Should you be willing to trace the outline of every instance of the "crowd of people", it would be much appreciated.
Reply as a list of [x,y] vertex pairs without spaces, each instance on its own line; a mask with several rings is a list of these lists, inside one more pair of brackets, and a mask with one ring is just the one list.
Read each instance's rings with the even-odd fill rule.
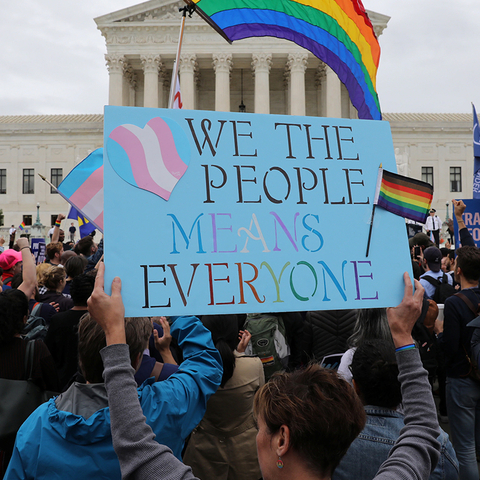
[[[91,235],[83,238],[69,249],[61,229],[62,214],[54,227],[45,262],[36,266],[26,238],[20,237],[12,247],[0,254],[3,287],[0,296],[0,379],[30,380],[42,390],[55,392],[22,423],[14,439],[0,439],[1,471],[5,479],[87,478],[264,480],[277,479],[478,479],[476,436],[480,434],[480,377],[477,360],[480,355],[480,322],[475,323],[480,303],[480,254],[463,222],[464,203],[453,201],[462,245],[454,251],[440,251],[424,233],[410,239],[414,285],[406,272],[404,298],[396,308],[349,311],[303,312],[260,315],[225,315],[125,318],[119,277],[113,280],[110,296],[104,290],[103,240],[97,245]],[[281,355],[259,355],[252,340],[253,322],[263,321],[278,324],[272,338],[283,346]],[[322,366],[323,357],[343,353],[338,369]],[[29,343],[34,345],[34,362],[30,373],[24,367]],[[452,442],[437,421],[449,422]],[[434,390],[441,400],[438,412],[433,397]]]

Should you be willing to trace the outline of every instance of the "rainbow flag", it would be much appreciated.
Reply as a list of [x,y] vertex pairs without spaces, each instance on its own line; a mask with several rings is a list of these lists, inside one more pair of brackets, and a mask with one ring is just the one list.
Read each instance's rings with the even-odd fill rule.
[[424,224],[429,213],[433,195],[433,188],[430,184],[414,179],[383,170],[383,168],[379,168],[374,204],[379,206],[395,214]]
[[19,225],[19,229],[22,231],[24,230],[25,226],[26,226],[24,222],[23,222]]
[[197,13],[229,42],[249,37],[271,36],[289,40],[308,50],[325,63],[334,71],[347,88],[352,103],[358,111],[359,118],[381,120],[381,114],[376,87],[376,77],[380,55],[380,48],[370,20],[360,0],[184,0],[187,4],[196,6]]

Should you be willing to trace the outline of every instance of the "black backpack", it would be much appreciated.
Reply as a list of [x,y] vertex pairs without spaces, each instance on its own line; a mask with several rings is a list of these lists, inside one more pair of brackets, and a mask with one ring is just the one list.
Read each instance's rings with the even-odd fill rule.
[[253,355],[259,357],[262,362],[266,381],[277,371],[283,371],[287,368],[290,351],[286,338],[286,332],[283,320],[279,315],[271,314],[247,314],[247,318],[242,329],[249,331],[252,336],[246,350],[246,355]]
[[28,318],[22,333],[23,338],[28,341],[37,339],[44,340],[47,334],[48,330],[47,324],[43,317],[39,316],[40,311],[43,304],[41,303],[37,303]]
[[429,379],[433,382],[438,366],[438,362],[437,358],[438,354],[438,349],[435,334],[430,332],[425,325],[424,322],[426,316],[430,305],[428,300],[424,298],[423,302],[421,314],[414,325],[412,331],[412,336],[417,344],[423,366],[429,375]]
[[444,272],[441,281],[433,278],[433,277],[426,275],[421,278],[427,281],[435,287],[435,292],[432,298],[437,304],[444,304],[446,299],[453,295],[457,293],[454,287],[448,283],[448,277]]

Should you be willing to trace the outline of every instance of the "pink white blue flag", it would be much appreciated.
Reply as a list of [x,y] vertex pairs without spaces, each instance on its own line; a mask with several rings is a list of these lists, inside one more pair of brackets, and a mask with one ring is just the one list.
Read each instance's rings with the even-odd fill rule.
[[[143,128],[132,124],[123,124],[116,127],[109,135],[107,142],[107,150],[110,162],[117,174],[128,183],[136,187],[153,193],[168,201],[173,190],[188,168],[188,161],[190,154],[188,143],[183,132],[177,124],[166,118],[154,117]],[[184,140],[179,142],[178,138]]]
[[58,192],[74,207],[99,230],[103,233],[103,205],[104,201],[103,186],[103,148],[98,148],[77,165],[70,172],[57,188]]

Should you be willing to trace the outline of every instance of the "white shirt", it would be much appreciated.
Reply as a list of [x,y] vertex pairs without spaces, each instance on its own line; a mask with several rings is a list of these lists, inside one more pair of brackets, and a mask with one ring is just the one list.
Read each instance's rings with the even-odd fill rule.
[[16,232],[16,230],[13,226],[11,229],[10,227],[9,234],[11,235]]
[[441,228],[442,222],[440,218],[436,215],[432,216],[431,215],[426,219],[425,226],[426,230],[431,231],[436,230],[440,230]]

